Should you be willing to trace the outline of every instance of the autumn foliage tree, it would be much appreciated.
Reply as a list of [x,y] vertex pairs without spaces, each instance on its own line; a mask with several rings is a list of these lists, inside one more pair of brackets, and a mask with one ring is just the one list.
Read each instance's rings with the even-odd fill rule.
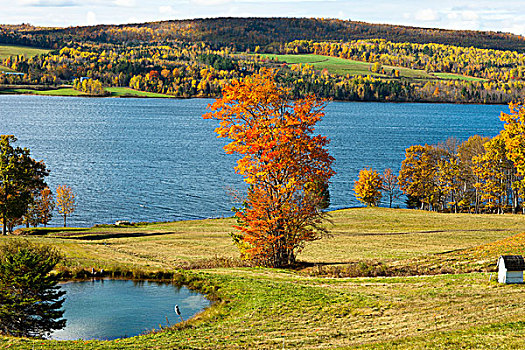
[[402,163],[399,175],[399,185],[402,191],[408,196],[418,199],[422,204],[422,208],[426,203],[429,209],[435,199],[438,188],[435,180],[437,176],[437,166],[435,153],[432,146],[427,145],[423,146],[419,145],[415,145],[406,149],[405,154],[405,158]]
[[393,200],[400,198],[401,192],[399,188],[398,180],[397,175],[395,175],[391,168],[386,168],[381,176],[382,186],[381,190],[385,193],[389,200],[389,207],[392,207]]
[[382,197],[381,191],[382,187],[382,180],[380,175],[374,169],[370,168],[365,168],[360,171],[359,175],[358,180],[355,181],[354,189],[356,197],[358,200],[364,203],[368,206],[376,206]]
[[504,128],[501,132],[501,135],[505,144],[508,158],[514,163],[520,175],[525,176],[525,105],[516,103],[509,104],[510,113],[501,113],[500,118],[504,123]]
[[67,216],[69,216],[75,211],[76,207],[76,203],[75,196],[72,189],[66,185],[62,185],[57,188],[56,193],[56,203],[59,213],[63,216],[64,222],[64,227],[66,227]]
[[224,148],[228,154],[238,153],[242,156],[235,169],[249,185],[245,206],[236,212],[239,233],[232,235],[241,252],[242,257],[266,266],[278,267],[293,264],[298,253],[308,241],[319,239],[326,230],[320,226],[324,214],[320,209],[324,200],[317,184],[327,184],[334,172],[331,167],[333,160],[325,148],[329,141],[321,135],[313,135],[315,125],[323,116],[324,102],[312,96],[295,101],[290,101],[289,90],[277,85],[274,71],[262,69],[259,73],[234,81],[223,89],[222,97],[210,106],[211,112],[205,114],[203,118],[220,120],[220,125],[216,130],[217,136],[232,139]]
[[8,228],[10,232],[15,225],[20,223],[23,216],[27,213],[28,207],[32,200],[33,196],[45,187],[44,177],[49,174],[44,163],[30,158],[30,149],[12,146],[18,139],[12,135],[0,135],[0,208],[1,220],[3,224],[2,232],[5,236]]

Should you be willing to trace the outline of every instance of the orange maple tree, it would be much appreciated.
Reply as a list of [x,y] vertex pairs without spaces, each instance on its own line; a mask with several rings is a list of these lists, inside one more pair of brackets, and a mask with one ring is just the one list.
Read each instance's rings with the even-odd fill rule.
[[232,235],[244,258],[249,259],[260,265],[278,267],[293,264],[297,254],[303,247],[305,242],[319,239],[326,231],[321,225],[324,214],[320,209],[323,198],[316,184],[322,183],[327,184],[334,172],[331,167],[333,160],[325,148],[330,140],[320,135],[314,135],[315,125],[323,117],[324,101],[311,96],[295,101],[290,101],[290,91],[277,85],[274,70],[262,69],[259,73],[232,82],[223,89],[222,97],[209,106],[211,112],[205,114],[203,118],[220,120],[220,125],[216,130],[217,136],[232,139],[224,148],[227,154],[237,153],[243,156],[237,163],[234,171],[244,176],[244,181],[250,185],[244,207],[236,211],[238,233]]

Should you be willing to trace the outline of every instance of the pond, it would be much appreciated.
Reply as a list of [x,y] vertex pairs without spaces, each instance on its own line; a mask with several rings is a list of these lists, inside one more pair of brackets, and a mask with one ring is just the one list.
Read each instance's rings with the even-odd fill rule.
[[178,305],[183,319],[187,320],[203,310],[210,305],[210,301],[203,295],[183,287],[147,281],[111,280],[95,280],[91,281],[62,283],[61,288],[66,291],[65,310],[64,317],[67,321],[66,327],[53,333],[50,338],[58,340],[94,339],[105,340],[127,337],[136,336],[167,325],[167,321],[172,325],[181,321],[174,311],[174,306]]

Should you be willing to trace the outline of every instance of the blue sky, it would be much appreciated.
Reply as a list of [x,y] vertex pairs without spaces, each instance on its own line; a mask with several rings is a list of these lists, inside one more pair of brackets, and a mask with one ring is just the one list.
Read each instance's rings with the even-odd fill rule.
[[442,28],[502,31],[525,35],[525,0],[481,0],[477,1],[449,0],[434,1],[414,0],[323,0],[197,0],[96,0],[92,1],[72,0],[0,0],[0,23],[7,24],[29,23],[44,26],[74,26],[79,25],[132,23],[162,20],[229,16],[242,17],[250,16],[263,17],[317,17],[349,19],[374,23],[383,23]]

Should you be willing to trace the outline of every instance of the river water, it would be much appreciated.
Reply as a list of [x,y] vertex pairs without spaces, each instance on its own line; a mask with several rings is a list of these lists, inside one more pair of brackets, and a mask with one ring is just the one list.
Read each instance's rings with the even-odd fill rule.
[[[19,140],[18,145],[30,148],[33,157],[46,163],[51,172],[47,180],[53,192],[59,184],[69,184],[76,194],[78,207],[68,223],[75,226],[89,226],[99,223],[112,223],[118,220],[145,221],[163,221],[228,216],[232,215],[231,208],[235,204],[231,193],[246,190],[241,177],[233,172],[237,157],[225,154],[221,147],[227,142],[215,136],[216,121],[201,119],[211,99],[135,99],[55,97],[15,95],[0,95],[0,134],[14,134]],[[503,128],[498,115],[509,110],[506,106],[492,105],[416,104],[330,102],[326,108],[326,115],[316,130],[331,139],[329,150],[336,160],[334,168],[338,174],[333,177],[331,187],[331,210],[359,205],[353,194],[352,188],[360,168],[371,166],[381,171],[388,167],[398,172],[406,148],[414,144],[437,143],[452,137],[464,140],[473,135],[494,136]],[[56,213],[52,225],[61,225],[61,220]],[[394,205],[404,207],[402,199]]]

